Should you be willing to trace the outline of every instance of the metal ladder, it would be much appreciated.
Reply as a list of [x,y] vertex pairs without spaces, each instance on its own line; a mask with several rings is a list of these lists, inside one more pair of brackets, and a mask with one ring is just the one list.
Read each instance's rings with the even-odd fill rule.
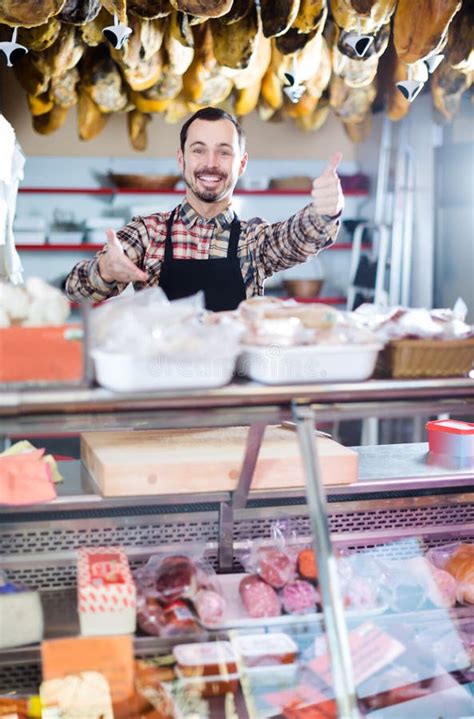
[[[383,123],[378,169],[374,217],[373,221],[359,223],[355,229],[351,256],[350,279],[347,296],[347,311],[353,310],[358,290],[365,294],[368,300],[381,305],[408,305],[410,289],[413,222],[414,171],[412,150],[408,142],[406,123],[398,123],[397,132],[392,122],[385,116]],[[369,285],[356,284],[362,256],[362,237],[367,228],[372,232],[372,250],[368,259],[376,266],[374,282]]]
[[[362,294],[367,301],[386,306],[409,305],[410,299],[411,264],[413,240],[414,176],[414,166],[412,149],[408,141],[406,122],[402,121],[395,126],[385,115],[383,123],[378,168],[374,220],[360,223],[355,228],[351,255],[350,280],[347,295],[347,310],[352,311],[355,307],[356,299]],[[363,420],[361,444],[378,444],[378,421],[375,417]],[[366,262],[368,267],[376,270],[368,285],[360,284],[361,262]],[[366,229],[372,232],[372,249],[370,255],[363,259],[362,238]]]

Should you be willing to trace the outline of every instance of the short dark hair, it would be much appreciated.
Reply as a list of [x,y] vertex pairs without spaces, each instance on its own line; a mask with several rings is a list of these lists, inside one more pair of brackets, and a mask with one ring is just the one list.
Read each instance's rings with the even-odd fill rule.
[[188,130],[190,126],[194,121],[199,119],[207,121],[217,121],[223,119],[230,121],[233,124],[237,131],[240,149],[244,152],[245,146],[245,134],[241,125],[233,115],[219,108],[210,107],[206,107],[200,109],[191,116],[183,125],[180,132],[180,143],[181,151],[184,152],[184,148],[187,137]]

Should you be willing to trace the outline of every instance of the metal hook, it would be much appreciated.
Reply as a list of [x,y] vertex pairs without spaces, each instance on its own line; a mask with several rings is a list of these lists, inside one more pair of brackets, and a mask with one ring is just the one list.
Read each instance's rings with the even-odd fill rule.
[[366,34],[360,34],[356,32],[352,32],[347,34],[344,38],[344,43],[348,45],[353,49],[356,54],[358,58],[364,57],[367,53],[374,41],[374,36]]
[[24,46],[16,42],[17,38],[18,28],[14,27],[11,40],[9,41],[0,42],[0,52],[4,52],[7,67],[12,67],[14,62],[28,53],[28,49]]
[[114,25],[105,27],[102,32],[105,37],[112,45],[116,49],[121,49],[127,41],[129,37],[133,32],[133,29],[123,23],[119,22],[117,14],[114,14]]
[[427,68],[429,73],[432,74],[437,68],[444,59],[444,54],[435,54],[430,57],[425,59],[424,62]]

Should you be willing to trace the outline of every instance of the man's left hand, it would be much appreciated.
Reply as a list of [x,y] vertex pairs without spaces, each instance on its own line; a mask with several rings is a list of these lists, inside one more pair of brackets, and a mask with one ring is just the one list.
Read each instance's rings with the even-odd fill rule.
[[313,181],[312,195],[314,208],[319,215],[325,215],[331,217],[337,216],[341,213],[344,206],[344,198],[339,178],[337,174],[337,168],[342,158],[342,152],[336,152],[331,157],[326,167],[321,175]]

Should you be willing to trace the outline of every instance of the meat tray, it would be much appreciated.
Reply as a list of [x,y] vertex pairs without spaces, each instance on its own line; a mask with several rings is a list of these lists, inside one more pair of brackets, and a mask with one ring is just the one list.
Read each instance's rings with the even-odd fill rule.
[[[247,615],[239,595],[239,586],[242,579],[249,575],[245,573],[219,574],[219,582],[222,594],[226,602],[226,611],[223,622],[218,625],[207,625],[200,620],[201,625],[206,629],[223,630],[229,629],[250,628],[256,629],[263,626],[282,626],[320,621],[323,617],[323,612],[314,612],[303,614],[283,614],[276,617],[254,618]],[[345,610],[345,615],[349,617],[360,618],[383,614],[388,608],[386,604],[381,604],[369,610]]]

